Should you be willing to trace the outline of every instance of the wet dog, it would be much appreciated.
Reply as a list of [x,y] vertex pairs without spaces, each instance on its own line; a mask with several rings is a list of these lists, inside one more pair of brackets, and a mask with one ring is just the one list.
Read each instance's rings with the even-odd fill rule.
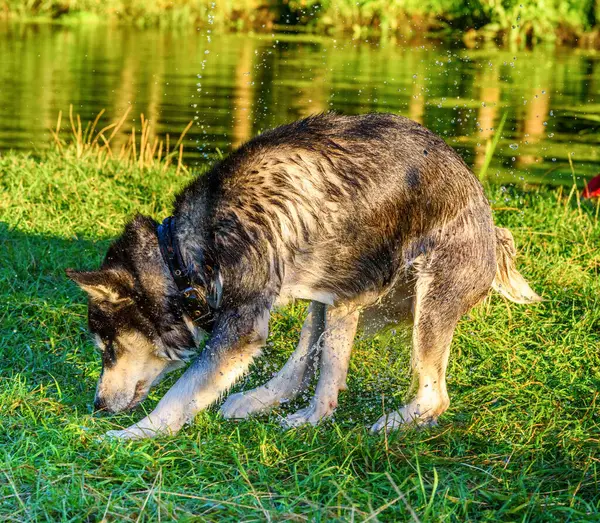
[[[322,114],[273,129],[254,138],[192,182],[177,197],[173,215],[160,224],[145,216],[136,216],[109,249],[100,270],[88,272],[68,271],[68,275],[89,294],[89,326],[102,353],[103,368],[96,391],[95,408],[114,413],[139,405],[154,383],[195,355],[189,367],[148,416],[127,429],[108,433],[121,438],[141,438],[173,433],[222,396],[245,372],[267,339],[270,310],[293,299],[311,300],[297,349],[280,372],[263,387],[229,396],[220,411],[225,418],[244,418],[294,398],[308,386],[316,366],[320,369],[316,392],[307,407],[287,417],[287,425],[315,424],[334,413],[339,391],[345,387],[350,354],[361,311],[375,306],[394,292],[410,307],[413,321],[412,365],[417,385],[416,396],[401,409],[383,417],[372,427],[376,431],[435,421],[450,405],[445,376],[451,342],[457,321],[493,288],[512,301],[529,304],[540,299],[514,267],[515,248],[510,231],[493,226],[490,206],[479,182],[454,150],[432,132],[411,120],[389,114],[354,116]],[[209,335],[205,348],[195,356],[198,338],[203,331]]]

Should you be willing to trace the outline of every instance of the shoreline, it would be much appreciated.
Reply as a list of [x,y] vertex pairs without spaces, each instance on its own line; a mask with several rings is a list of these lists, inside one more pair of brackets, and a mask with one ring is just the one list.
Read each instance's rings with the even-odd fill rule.
[[91,4],[88,10],[85,1],[80,3],[81,10],[73,10],[56,0],[36,9],[19,6],[15,0],[5,0],[0,6],[0,24],[42,25],[47,24],[64,26],[99,25],[130,27],[142,30],[159,28],[182,31],[190,30],[235,33],[308,35],[316,37],[339,37],[377,41],[402,41],[406,43],[422,41],[439,41],[469,48],[492,44],[502,47],[525,49],[548,44],[558,47],[600,49],[600,27],[594,14],[584,13],[583,6],[575,13],[561,13],[562,0],[555,1],[559,6],[542,13],[527,5],[499,11],[479,12],[475,9],[467,14],[470,4],[464,6],[455,13],[439,8],[427,14],[415,7],[370,7],[370,3],[357,5],[341,0],[325,9],[317,9],[318,3],[306,9],[292,8],[297,2],[282,3],[278,2],[265,6],[254,0],[249,0],[241,7],[219,6],[206,0],[189,1],[185,0],[164,7],[142,3],[136,6],[127,5],[121,0],[108,1],[106,5]]

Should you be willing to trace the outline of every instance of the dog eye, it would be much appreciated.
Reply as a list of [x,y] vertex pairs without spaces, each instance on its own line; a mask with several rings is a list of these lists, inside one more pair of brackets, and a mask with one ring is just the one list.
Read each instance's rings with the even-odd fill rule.
[[105,346],[105,349],[102,353],[102,358],[105,365],[114,365],[116,362],[116,354],[114,346],[112,341],[108,341]]
[[106,344],[105,343],[103,339],[97,334],[94,337],[94,345],[99,352],[102,353],[104,352]]

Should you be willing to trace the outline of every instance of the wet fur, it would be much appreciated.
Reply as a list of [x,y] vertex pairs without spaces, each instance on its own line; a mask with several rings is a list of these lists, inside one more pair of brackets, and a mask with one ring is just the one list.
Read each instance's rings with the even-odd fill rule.
[[[206,313],[200,327],[211,332],[207,346],[148,418],[116,436],[141,437],[176,431],[200,410],[218,399],[245,370],[266,339],[270,310],[296,297],[328,305],[314,310],[319,317],[307,322],[305,341],[286,367],[297,386],[284,390],[282,378],[250,393],[232,396],[222,409],[227,417],[263,411],[296,394],[305,385],[309,359],[321,351],[321,372],[312,411],[290,416],[290,425],[316,421],[330,414],[337,404],[338,390],[344,386],[351,344],[360,310],[376,306],[397,290],[413,311],[413,366],[419,385],[416,400],[376,425],[377,430],[393,428],[401,423],[434,421],[449,405],[444,376],[452,334],[459,318],[486,295],[493,284],[510,299],[531,303],[537,297],[514,268],[512,238],[493,226],[490,207],[480,184],[460,158],[442,139],[412,120],[388,114],[371,114],[351,117],[326,113],[273,129],[249,141],[183,190],[175,202],[176,239],[201,296],[216,295],[221,306],[212,312],[205,304]],[[70,274],[90,295],[90,329],[107,342],[119,346],[119,332],[136,331],[154,346],[154,353],[165,360],[183,360],[194,343],[177,290],[158,249],[155,221],[137,216],[110,249],[100,271]],[[104,367],[110,369],[111,361],[105,354]],[[522,288],[510,291],[515,280]]]

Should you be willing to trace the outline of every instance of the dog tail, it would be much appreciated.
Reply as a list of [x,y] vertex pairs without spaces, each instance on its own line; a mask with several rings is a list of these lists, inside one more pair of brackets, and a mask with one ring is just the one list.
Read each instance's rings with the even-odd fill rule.
[[516,271],[514,260],[516,256],[516,250],[512,234],[508,229],[495,227],[497,268],[495,277],[492,284],[492,288],[508,299],[514,302],[524,304],[530,304],[542,301],[541,297],[533,291],[527,282],[517,270]]

